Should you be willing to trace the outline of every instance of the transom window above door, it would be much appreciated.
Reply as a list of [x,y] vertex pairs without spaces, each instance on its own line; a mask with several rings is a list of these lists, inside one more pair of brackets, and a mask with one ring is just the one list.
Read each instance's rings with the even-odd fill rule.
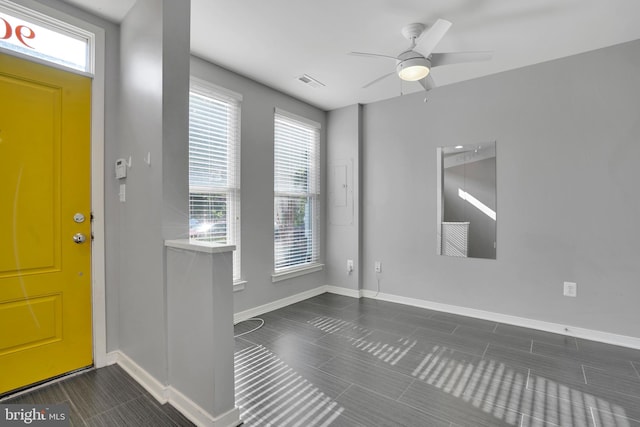
[[84,30],[16,4],[6,0],[0,0],[0,50],[5,49],[23,55],[35,58],[40,61],[55,64],[59,66],[89,74],[93,74],[94,35]]

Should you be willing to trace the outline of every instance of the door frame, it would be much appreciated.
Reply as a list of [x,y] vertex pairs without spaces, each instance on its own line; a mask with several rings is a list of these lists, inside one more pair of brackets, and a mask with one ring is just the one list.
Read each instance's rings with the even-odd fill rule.
[[[92,230],[93,239],[91,260],[92,308],[93,363],[96,368],[108,365],[106,335],[107,326],[106,319],[106,267],[105,256],[106,252],[105,241],[105,196],[104,192],[105,176],[105,110],[106,40],[105,29],[63,12],[32,0],[9,0],[14,3],[90,32],[95,35],[94,58],[94,73],[92,77],[91,95],[91,210],[93,215]],[[4,53],[20,57],[33,62],[37,62],[73,73],[79,72],[47,62],[11,51],[0,49]],[[73,6],[60,5],[74,11]]]

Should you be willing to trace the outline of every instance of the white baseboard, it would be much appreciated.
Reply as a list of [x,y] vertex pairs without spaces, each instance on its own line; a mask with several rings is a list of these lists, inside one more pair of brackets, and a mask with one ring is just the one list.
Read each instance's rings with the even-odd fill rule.
[[119,356],[122,353],[118,351],[113,351],[106,354],[106,366],[110,366],[117,363]]
[[[369,290],[363,290],[362,293],[365,297],[403,304],[438,311],[466,316],[512,325],[534,329],[596,341],[636,349],[640,349],[640,338],[627,336],[606,332],[526,318],[464,307],[393,295],[394,294],[379,293]],[[334,286],[328,286],[328,290],[330,293]]]
[[163,404],[168,402],[168,387],[162,383],[141,367],[134,361],[121,351],[115,351],[107,354],[107,360],[113,360],[160,403]]
[[170,404],[197,426],[216,427],[234,427],[238,426],[242,423],[239,416],[239,409],[236,407],[229,411],[217,417],[213,417],[205,410],[173,387],[169,387],[168,393]]
[[322,286],[297,294],[278,300],[244,311],[240,312],[234,314],[234,324],[263,314],[268,312],[273,311],[318,295],[327,292],[327,286]]
[[240,425],[239,410],[237,407],[217,417],[214,417],[190,399],[171,386],[164,385],[141,367],[134,361],[121,351],[114,351],[107,354],[107,364],[111,365],[116,363],[157,400],[161,404],[169,403],[191,421],[198,426],[211,427],[235,427]]
[[359,298],[363,296],[363,290],[358,290],[347,288],[337,286],[327,285],[326,287],[326,291],[331,293],[350,297]]

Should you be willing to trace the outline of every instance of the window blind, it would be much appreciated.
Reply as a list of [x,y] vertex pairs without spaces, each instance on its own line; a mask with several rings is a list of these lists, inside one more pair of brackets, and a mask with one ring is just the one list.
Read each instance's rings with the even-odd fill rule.
[[320,130],[319,125],[276,110],[274,123],[274,268],[276,272],[318,263],[319,259],[319,250],[320,174],[320,163],[319,150]]
[[240,97],[231,95],[199,80],[192,79],[189,100],[189,234],[191,239],[237,245],[233,258],[234,281],[241,281],[240,219]]

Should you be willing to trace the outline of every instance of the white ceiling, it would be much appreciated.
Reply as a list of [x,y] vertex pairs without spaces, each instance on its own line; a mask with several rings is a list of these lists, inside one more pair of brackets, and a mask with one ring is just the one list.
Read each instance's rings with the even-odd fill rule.
[[[417,83],[401,82],[395,75],[367,89],[361,89],[364,84],[394,69],[394,61],[346,55],[351,51],[375,52],[395,56],[408,47],[408,42],[399,32],[404,25],[418,21],[430,26],[440,17],[454,23],[434,52],[490,50],[495,54],[490,62],[442,66],[431,71],[435,82],[440,86],[559,58],[640,38],[640,1],[634,0],[319,0],[191,0],[191,44],[193,54],[327,110],[357,103],[366,103],[388,98],[421,89]],[[118,23],[122,20],[136,0],[65,0]],[[305,73],[327,85],[316,88],[301,83],[297,78]]]

